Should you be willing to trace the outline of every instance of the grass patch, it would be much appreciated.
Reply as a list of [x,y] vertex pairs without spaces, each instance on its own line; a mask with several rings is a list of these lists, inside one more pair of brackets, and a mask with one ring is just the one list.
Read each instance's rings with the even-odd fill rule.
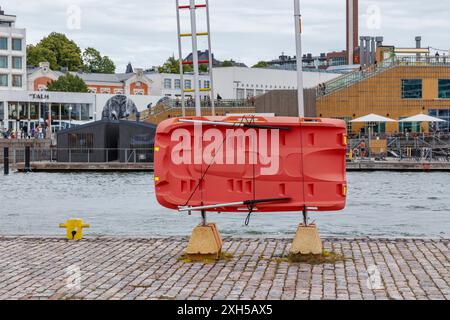
[[339,262],[345,261],[345,256],[324,250],[321,255],[316,255],[310,254],[306,255],[296,254],[291,254],[286,257],[281,257],[277,258],[277,262],[299,263],[303,263],[312,265],[329,264],[335,264]]
[[218,258],[212,255],[190,255],[184,254],[178,258],[177,259],[178,261],[182,261],[184,263],[199,263],[208,264],[215,263],[221,261],[230,261],[233,257],[233,255],[229,253],[225,252],[221,252]]

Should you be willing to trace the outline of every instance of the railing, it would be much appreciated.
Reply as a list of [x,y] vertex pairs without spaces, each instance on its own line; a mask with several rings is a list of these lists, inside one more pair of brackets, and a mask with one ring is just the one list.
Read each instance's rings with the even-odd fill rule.
[[348,73],[327,82],[321,87],[317,88],[316,97],[326,96],[341,89],[351,86],[353,84],[372,77],[394,67],[401,66],[429,67],[450,66],[450,57],[448,56],[437,57],[423,56],[418,57],[416,56],[398,56],[384,60],[380,63]]
[[[100,163],[117,162],[129,164],[140,163],[152,163],[154,159],[154,148],[130,148],[126,149],[116,148],[55,148],[38,149],[30,148],[30,162],[52,162],[75,163]],[[10,151],[9,158],[10,164],[25,163],[25,149],[14,149]],[[0,160],[3,160],[3,151],[0,151]]]
[[[387,143],[387,148],[385,153],[381,154],[373,154],[370,145],[369,137],[363,137],[355,139],[349,139],[348,144],[348,154],[352,153],[352,160],[361,160],[384,159],[389,158],[401,161],[450,161],[450,138],[448,136],[440,136],[433,134],[426,135],[425,134],[412,137],[402,135],[390,136],[386,137]],[[355,148],[357,151],[357,157],[354,152]],[[361,145],[365,146],[365,148],[361,148]]]
[[350,73],[345,74],[340,77],[336,78],[325,83],[323,87],[318,87],[316,94],[317,97],[325,96],[330,94],[341,89],[351,86],[353,84],[369,78],[374,76],[394,67],[396,63],[395,64],[395,60],[389,59],[379,64],[371,66],[367,68],[359,69]]
[[[177,109],[181,109],[182,107],[181,101],[176,99],[167,99],[164,103],[160,104],[152,109],[145,113],[141,114],[141,116],[152,116],[154,117],[164,113],[172,111]],[[251,108],[255,107],[255,99],[237,99],[235,100],[215,100],[215,108],[237,109],[242,108]],[[185,105],[186,110],[191,110],[195,109],[195,102],[192,100],[186,100]],[[201,108],[208,109],[206,108],[211,108],[211,103],[207,100],[201,100]]]

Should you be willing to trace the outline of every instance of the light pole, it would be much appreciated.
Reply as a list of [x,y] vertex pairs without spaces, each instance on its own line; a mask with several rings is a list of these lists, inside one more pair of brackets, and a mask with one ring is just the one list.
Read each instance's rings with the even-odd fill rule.
[[297,78],[298,100],[298,111],[299,117],[305,117],[304,104],[303,81],[302,64],[302,37],[301,39],[302,31],[302,24],[300,10],[300,0],[294,0],[294,9],[295,25],[296,47],[297,72]]

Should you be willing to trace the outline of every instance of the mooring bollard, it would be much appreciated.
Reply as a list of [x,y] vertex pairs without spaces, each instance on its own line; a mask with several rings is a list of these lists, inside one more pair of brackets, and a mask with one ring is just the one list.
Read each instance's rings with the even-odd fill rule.
[[30,172],[31,172],[30,157],[31,153],[30,148],[30,146],[26,146],[25,149],[25,162],[24,171],[25,173]]
[[9,149],[10,148],[6,147],[4,149],[4,174],[7,175],[9,174]]
[[84,224],[83,220],[81,219],[70,219],[64,224],[60,224],[59,227],[62,228],[66,228],[66,236],[68,240],[81,240],[83,237],[83,228],[90,228],[90,224]]

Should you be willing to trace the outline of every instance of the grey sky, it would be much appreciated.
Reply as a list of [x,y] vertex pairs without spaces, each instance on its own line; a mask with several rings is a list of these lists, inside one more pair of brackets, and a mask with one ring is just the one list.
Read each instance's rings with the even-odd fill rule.
[[[146,68],[160,64],[170,55],[177,52],[175,0],[3,0],[1,5],[7,14],[14,14],[18,16],[17,26],[27,28],[28,36],[28,43],[35,43],[52,31],[65,33],[83,48],[91,46],[110,56],[118,66],[118,71],[123,71],[128,61],[132,62],[133,66]],[[277,57],[282,51],[293,56],[295,49],[293,30],[293,0],[210,0],[213,49],[218,60],[232,58],[250,65],[260,60],[267,60]],[[360,33],[366,35],[384,35],[386,44],[394,44],[398,46],[412,46],[416,35],[422,35],[424,45],[448,50],[450,46],[450,0],[403,0],[360,0]],[[333,50],[343,50],[345,46],[345,0],[301,0],[302,7],[304,39],[303,43],[304,53],[309,52],[316,54]],[[74,5],[81,9],[81,29],[71,29],[67,27],[68,16],[67,9]],[[204,30],[204,16],[199,14],[199,31]],[[184,43],[184,50],[187,55],[191,45],[187,39]],[[206,40],[201,40],[199,44],[200,48],[206,48]],[[183,23],[188,26],[189,21],[183,18]],[[381,12],[378,20],[376,12]],[[182,4],[189,0],[180,0]],[[369,8],[373,14],[367,14]]]

